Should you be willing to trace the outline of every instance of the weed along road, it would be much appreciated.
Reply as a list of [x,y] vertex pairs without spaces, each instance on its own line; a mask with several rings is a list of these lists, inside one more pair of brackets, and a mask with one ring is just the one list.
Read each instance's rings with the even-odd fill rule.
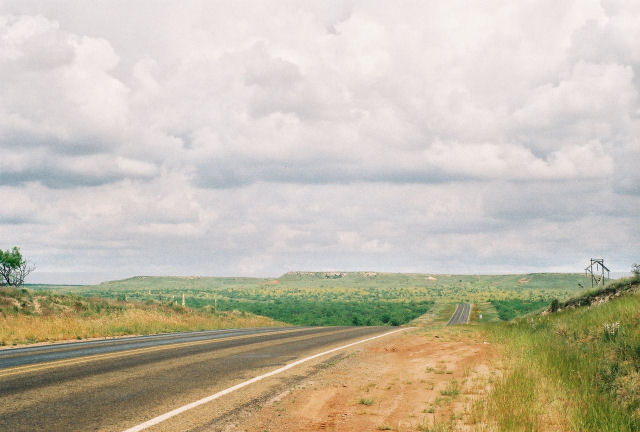
[[[381,337],[398,329],[386,327],[303,327],[305,328],[251,329],[177,334],[4,350],[0,352],[0,431],[32,431],[141,430],[150,426],[150,430],[217,430],[218,425],[242,412],[244,407],[256,405],[289,387],[302,377],[321,369],[323,364],[346,354],[344,349],[366,339]],[[174,417],[166,414],[182,407],[184,411]],[[153,419],[161,419],[154,425],[144,423]]]
[[450,319],[447,324],[448,325],[466,324],[469,319],[470,310],[471,306],[469,303],[464,303],[462,304],[457,304],[456,308]]

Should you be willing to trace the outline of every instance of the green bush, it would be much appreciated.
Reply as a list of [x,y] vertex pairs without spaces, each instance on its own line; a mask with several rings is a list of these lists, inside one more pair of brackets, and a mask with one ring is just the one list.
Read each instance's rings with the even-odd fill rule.
[[515,298],[517,299],[495,300],[490,300],[498,313],[499,318],[506,321],[510,320],[518,316],[520,316],[532,311],[542,308],[548,304],[547,300],[540,299],[536,300],[525,300]]

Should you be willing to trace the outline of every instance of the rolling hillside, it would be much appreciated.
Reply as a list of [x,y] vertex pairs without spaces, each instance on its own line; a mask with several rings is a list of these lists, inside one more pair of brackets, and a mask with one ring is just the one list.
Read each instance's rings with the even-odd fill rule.
[[505,347],[505,373],[495,384],[487,405],[490,420],[499,424],[501,430],[529,430],[634,431],[640,430],[640,278],[636,277],[611,282],[604,289],[590,292],[565,302],[558,312],[526,317],[507,324],[488,326],[484,329],[493,339]]

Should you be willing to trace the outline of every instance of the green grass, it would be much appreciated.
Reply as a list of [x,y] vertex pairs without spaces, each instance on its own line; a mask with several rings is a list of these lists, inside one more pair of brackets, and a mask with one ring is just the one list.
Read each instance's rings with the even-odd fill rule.
[[500,321],[500,316],[499,318],[498,312],[495,307],[491,301],[486,301],[488,302],[477,303],[473,306],[470,317],[470,323],[484,323],[491,322]]
[[[640,431],[640,294],[628,290],[628,294],[605,303],[565,310],[554,314],[531,316],[506,324],[484,327],[490,334],[507,349],[506,356],[509,360],[509,369],[495,385],[489,400],[491,416],[498,424],[501,430],[537,430],[544,424],[555,423],[558,428],[564,423],[569,429],[579,431]],[[614,282],[603,291],[639,285],[640,278]],[[593,293],[586,297],[594,299]]]
[[437,422],[431,426],[426,420],[420,424],[416,426],[417,430],[421,432],[449,432],[454,430],[454,426],[452,422]]
[[374,400],[373,399],[365,398],[361,398],[358,403],[364,405],[369,406],[374,404]]
[[459,388],[458,384],[456,380],[451,380],[447,385],[445,389],[440,391],[440,394],[444,396],[456,397],[459,393]]
[[490,302],[496,310],[498,317],[502,320],[507,321],[535,310],[543,309],[549,306],[549,301],[546,299],[526,300],[515,298],[516,299],[491,300]]

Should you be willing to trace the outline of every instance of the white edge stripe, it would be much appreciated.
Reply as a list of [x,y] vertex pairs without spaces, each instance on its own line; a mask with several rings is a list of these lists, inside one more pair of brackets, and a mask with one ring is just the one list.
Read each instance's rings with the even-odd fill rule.
[[125,430],[124,432],[137,432],[162,422],[170,418],[196,407],[209,402],[227,394],[268,377],[275,375],[308,361],[324,355],[328,354],[362,343],[389,335],[401,331],[410,329],[410,327],[396,330],[372,337],[358,341],[301,359],[265,374],[258,376],[209,396],[175,409],[138,425]]

